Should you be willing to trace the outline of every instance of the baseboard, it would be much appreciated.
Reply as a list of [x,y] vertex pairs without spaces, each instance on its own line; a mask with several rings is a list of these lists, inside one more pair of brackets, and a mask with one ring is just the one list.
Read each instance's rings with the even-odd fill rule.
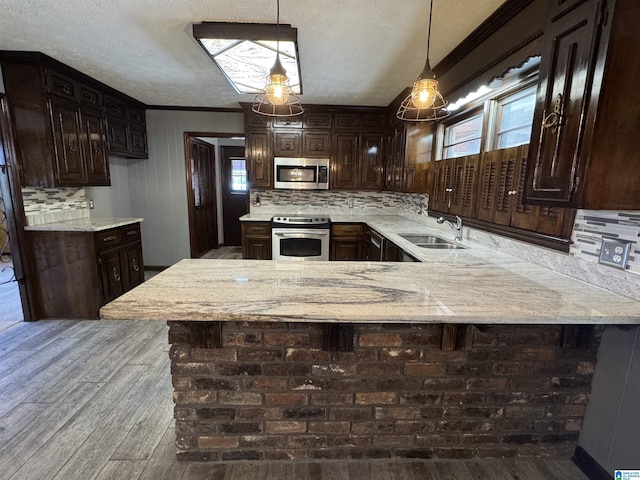
[[614,480],[612,475],[607,472],[589,453],[580,446],[576,446],[572,460],[577,467],[591,480]]

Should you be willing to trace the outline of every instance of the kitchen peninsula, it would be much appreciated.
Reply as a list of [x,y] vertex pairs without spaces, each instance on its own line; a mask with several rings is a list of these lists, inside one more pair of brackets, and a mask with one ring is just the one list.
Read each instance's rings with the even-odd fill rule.
[[[401,243],[423,263],[315,262],[289,262],[214,260],[183,260],[100,310],[103,319],[161,320],[169,322],[178,456],[183,459],[216,461],[333,458],[467,458],[477,456],[570,455],[576,445],[588,398],[602,325],[640,324],[639,302],[465,240],[465,249],[423,252]],[[427,227],[404,220],[395,225],[406,233],[409,225],[415,233],[432,231]],[[389,220],[387,233],[394,242],[402,239],[389,231],[394,222]]]

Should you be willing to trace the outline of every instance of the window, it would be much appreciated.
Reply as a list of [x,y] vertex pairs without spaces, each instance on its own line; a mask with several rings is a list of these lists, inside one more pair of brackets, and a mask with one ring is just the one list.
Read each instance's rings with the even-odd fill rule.
[[531,134],[536,94],[536,87],[534,86],[503,98],[498,103],[495,142],[494,144],[496,149],[501,149],[529,143]]
[[478,153],[480,152],[483,117],[483,112],[445,127],[444,132],[443,152],[442,159],[459,157]]
[[247,192],[247,177],[246,160],[243,158],[231,158],[231,192]]

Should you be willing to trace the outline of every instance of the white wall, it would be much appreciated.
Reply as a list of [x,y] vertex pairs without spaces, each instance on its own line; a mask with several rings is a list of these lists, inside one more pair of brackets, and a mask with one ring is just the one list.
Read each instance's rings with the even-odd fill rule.
[[129,165],[131,160],[121,157],[112,156],[109,160],[110,166],[110,170],[111,186],[97,187],[85,187],[85,194],[87,201],[93,200],[95,208],[89,212],[91,217],[128,217],[139,216],[133,214],[131,204],[129,180]]
[[613,476],[614,469],[638,469],[640,465],[638,458],[640,451],[640,326],[624,330],[614,327],[608,327],[604,333],[598,355],[598,360],[594,376],[592,395],[588,405],[583,428],[580,434],[580,445],[606,470]]
[[225,133],[242,134],[244,130],[244,117],[242,113],[199,112],[147,110],[147,129],[149,152],[149,160],[130,160],[128,168],[132,215],[143,217],[142,229],[143,251],[145,265],[158,266],[168,266],[182,259],[190,256],[184,149],[184,132],[212,133],[212,135]]

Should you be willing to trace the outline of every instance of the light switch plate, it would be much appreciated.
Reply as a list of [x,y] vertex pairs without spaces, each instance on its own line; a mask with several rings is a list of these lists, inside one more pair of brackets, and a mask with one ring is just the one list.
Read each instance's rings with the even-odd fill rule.
[[622,269],[626,269],[631,245],[633,242],[607,238],[602,238],[602,242],[600,252],[599,263]]

